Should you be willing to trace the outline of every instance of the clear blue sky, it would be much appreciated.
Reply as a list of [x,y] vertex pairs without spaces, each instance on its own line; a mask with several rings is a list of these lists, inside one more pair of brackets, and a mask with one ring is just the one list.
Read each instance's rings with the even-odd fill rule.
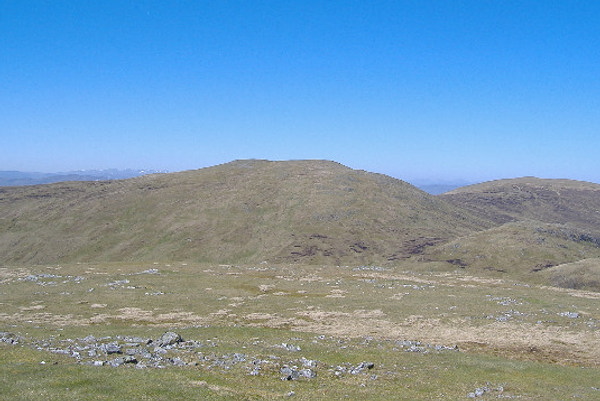
[[148,1],[0,0],[0,170],[47,171],[106,168],[150,168],[174,171],[199,168],[241,158],[292,159],[331,159],[355,168],[384,173],[406,180],[482,180],[530,175],[600,181],[600,1],[505,0],[287,1]]

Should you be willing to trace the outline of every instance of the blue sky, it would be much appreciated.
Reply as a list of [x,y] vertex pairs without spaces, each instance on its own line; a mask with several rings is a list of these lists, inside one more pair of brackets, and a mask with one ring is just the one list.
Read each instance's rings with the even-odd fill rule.
[[406,180],[484,180],[528,175],[600,181],[600,1],[553,0],[323,1],[119,1],[1,0],[0,9],[0,170],[47,171],[108,168],[194,169],[242,158],[287,159],[330,159],[353,167],[387,174]]

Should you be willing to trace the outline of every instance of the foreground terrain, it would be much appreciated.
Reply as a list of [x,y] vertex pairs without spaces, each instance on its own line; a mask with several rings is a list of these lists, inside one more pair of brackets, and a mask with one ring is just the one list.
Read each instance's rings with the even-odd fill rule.
[[496,278],[470,276],[460,269],[443,269],[438,262],[407,262],[397,267],[280,265],[225,265],[182,263],[141,263],[81,264],[0,268],[0,398],[5,399],[239,399],[470,399],[597,399],[600,395],[600,314],[598,293],[563,289]]

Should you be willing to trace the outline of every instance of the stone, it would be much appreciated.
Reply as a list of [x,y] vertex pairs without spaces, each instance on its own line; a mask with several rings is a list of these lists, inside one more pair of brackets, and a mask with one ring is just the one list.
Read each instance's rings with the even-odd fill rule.
[[156,341],[156,345],[159,347],[165,347],[174,345],[183,341],[180,335],[174,332],[166,332]]
[[138,362],[136,358],[134,356],[128,355],[123,358],[123,362],[127,364],[127,363],[132,364],[136,364]]
[[303,357],[299,360],[302,362],[303,367],[310,368],[315,368],[317,365],[317,361],[307,359]]
[[364,372],[365,370],[369,370],[374,368],[374,363],[370,362],[362,362],[355,367],[353,367],[350,371],[350,373],[354,375]]
[[300,377],[300,373],[295,369],[291,368],[287,366],[285,366],[280,369],[280,373],[282,374],[282,380],[295,380],[299,378]]
[[149,359],[152,358],[152,354],[146,350],[142,350],[139,354],[141,358]]
[[89,335],[80,340],[84,341],[82,342],[90,343],[94,343],[98,340],[92,335]]
[[299,346],[291,344],[286,343],[282,343],[280,346],[280,347],[292,352],[296,352],[301,351],[301,348]]
[[311,369],[303,369],[299,371],[299,376],[304,377],[310,379],[314,378],[317,376],[316,372]]
[[10,344],[17,344],[21,339],[22,341],[22,337],[16,334],[8,332],[0,332],[0,341],[3,342]]
[[186,366],[188,364],[180,358],[178,357],[174,357],[176,358],[172,358],[171,361],[172,365],[180,367]]
[[125,359],[121,357],[115,359],[114,360],[108,361],[108,364],[113,367],[117,367],[120,366],[125,363]]
[[121,346],[116,342],[112,342],[110,343],[102,344],[99,348],[107,354],[120,354],[121,352]]
[[563,313],[559,313],[559,315],[564,316],[568,318],[575,319],[580,317],[579,313],[575,312],[561,312]]

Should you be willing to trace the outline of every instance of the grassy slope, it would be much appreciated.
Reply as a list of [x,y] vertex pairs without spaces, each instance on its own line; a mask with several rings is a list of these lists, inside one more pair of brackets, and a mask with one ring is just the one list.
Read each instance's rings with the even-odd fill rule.
[[549,282],[553,285],[566,288],[585,289],[598,291],[600,288],[600,257],[583,259],[575,262],[562,264],[547,270],[544,274]]
[[239,161],[200,170],[169,174],[145,176],[129,180],[106,182],[74,182],[31,187],[0,189],[0,263],[46,263],[71,261],[180,260],[224,262],[290,261],[294,262],[340,264],[384,263],[403,258],[419,250],[421,246],[447,240],[480,227],[482,223],[465,212],[406,183],[386,176],[353,170],[333,162],[318,161],[271,162],[265,161]]
[[469,235],[427,250],[427,257],[432,260],[447,260],[459,266],[481,273],[504,274],[527,281],[544,281],[552,284],[577,288],[582,287],[600,290],[600,277],[588,270],[580,272],[577,264],[568,269],[561,269],[561,279],[556,279],[541,271],[555,266],[598,256],[600,251],[600,185],[591,183],[569,180],[551,180],[527,177],[523,178],[494,181],[456,189],[440,196],[444,200],[468,210],[483,219],[488,219],[497,223],[496,227]]
[[557,224],[565,224],[585,230],[600,233],[600,185],[581,181],[541,179],[530,177],[493,181],[460,188],[441,195],[440,198],[471,211],[483,218],[493,220],[500,224],[525,219]]
[[456,239],[445,244],[427,249],[420,259],[444,261],[467,270],[473,274],[503,276],[507,276],[524,281],[545,282],[549,277],[541,272],[554,266],[589,258],[600,257],[600,248],[597,243],[589,240],[579,232],[560,225],[542,223],[535,221],[520,221],[506,224]]

